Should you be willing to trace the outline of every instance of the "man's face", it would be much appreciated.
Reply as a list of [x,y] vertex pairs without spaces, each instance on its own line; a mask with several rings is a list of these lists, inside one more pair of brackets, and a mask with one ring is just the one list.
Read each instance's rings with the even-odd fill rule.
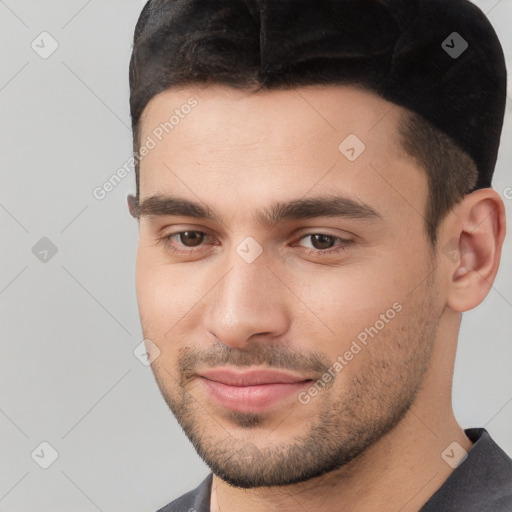
[[[308,87],[295,90],[248,93],[221,86],[166,90],[148,104],[141,122],[141,144],[146,144],[148,135],[158,143],[141,163],[140,199],[143,215],[140,220],[136,284],[141,323],[150,353],[159,354],[151,366],[160,390],[195,447],[216,474],[228,482],[243,487],[286,484],[306,480],[342,466],[391,429],[407,412],[423,379],[443,307],[424,229],[427,177],[401,149],[397,132],[399,108],[368,92],[349,87]],[[179,203],[146,202],[156,196],[190,201],[215,214],[208,219],[197,210],[178,210]],[[173,129],[162,137],[162,126],[178,108]],[[328,198],[337,209],[337,216],[321,204]]]

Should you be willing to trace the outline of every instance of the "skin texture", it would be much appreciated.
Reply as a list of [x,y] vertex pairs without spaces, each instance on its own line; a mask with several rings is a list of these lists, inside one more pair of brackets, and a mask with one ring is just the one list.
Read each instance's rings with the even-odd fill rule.
[[[211,503],[212,511],[279,510],[334,510],[343,502],[348,510],[418,510],[453,471],[439,454],[454,440],[469,451],[471,444],[454,418],[451,405],[451,382],[461,313],[482,302],[497,273],[504,232],[504,204],[492,188],[466,195],[442,223],[436,248],[430,246],[425,233],[423,215],[428,191],[425,172],[401,149],[396,131],[403,109],[359,88],[310,86],[294,90],[251,93],[219,85],[195,86],[161,92],[146,107],[141,122],[142,141],[175,110],[193,97],[198,103],[142,160],[140,174],[140,203],[153,196],[170,194],[209,206],[223,221],[171,215],[141,215],[136,275],[137,296],[143,334],[153,344],[147,348],[158,355],[151,366],[161,393],[196,448],[215,473]],[[258,413],[235,412],[211,400],[196,372],[209,366],[280,367],[315,381],[350,349],[359,334],[374,325],[384,314],[387,320],[326,387],[303,405],[294,394]],[[342,195],[372,208],[379,215],[365,218],[325,217],[286,220],[270,226],[256,222],[255,215],[275,202],[329,195]],[[355,134],[367,147],[355,161],[348,160],[337,147],[350,134]],[[243,260],[236,247],[251,236],[263,251],[252,263]],[[191,237],[163,237],[185,231],[193,232]],[[447,258],[447,246],[460,252]],[[330,235],[315,243],[311,235]],[[335,253],[342,239],[351,241]],[[197,231],[207,234],[197,244]],[[385,315],[395,305],[393,319]]]

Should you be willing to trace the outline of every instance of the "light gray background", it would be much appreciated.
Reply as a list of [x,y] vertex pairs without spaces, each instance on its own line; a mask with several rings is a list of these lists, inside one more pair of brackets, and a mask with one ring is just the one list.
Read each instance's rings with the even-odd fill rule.
[[[150,370],[132,352],[142,340],[134,287],[134,269],[138,226],[126,210],[126,195],[135,191],[133,172],[101,202],[93,197],[92,190],[106,181],[131,155],[128,100],[128,68],[133,30],[143,4],[140,0],[0,0],[0,151],[1,165],[0,212],[1,232],[0,297],[2,336],[0,367],[0,421],[1,437],[0,512],[90,512],[153,511],[198,484],[208,471],[182,433],[160,395]],[[508,237],[498,278],[485,303],[464,316],[455,373],[454,408],[462,427],[485,426],[504,449],[512,455],[512,237]],[[504,195],[510,224],[512,207],[512,170],[512,94],[509,86],[506,120],[493,186]],[[512,49],[512,0],[483,0],[476,2],[488,15],[499,35],[511,69]],[[60,46],[48,59],[41,58],[30,46],[44,30],[50,33]],[[45,440],[58,451],[58,459],[47,469],[42,469],[30,455]],[[59,251],[45,263],[39,260],[31,250],[42,237],[50,238]],[[51,454],[45,447],[39,449],[39,462]],[[44,39],[45,50],[50,48],[50,39]]]

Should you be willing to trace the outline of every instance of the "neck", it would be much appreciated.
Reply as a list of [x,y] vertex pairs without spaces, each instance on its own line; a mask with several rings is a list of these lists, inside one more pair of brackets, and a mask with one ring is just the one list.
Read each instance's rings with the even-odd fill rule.
[[454,469],[440,455],[454,440],[468,452],[472,445],[454,417],[451,404],[451,375],[440,375],[440,368],[453,368],[458,327],[452,318],[452,332],[436,340],[429,369],[413,404],[399,423],[356,458],[340,469],[305,482],[282,487],[243,489],[233,487],[214,475],[211,498],[211,512],[261,512],[278,509],[282,512],[293,511],[300,509],[324,512],[335,510],[357,512],[376,510],[383,512],[417,512],[441,486]]

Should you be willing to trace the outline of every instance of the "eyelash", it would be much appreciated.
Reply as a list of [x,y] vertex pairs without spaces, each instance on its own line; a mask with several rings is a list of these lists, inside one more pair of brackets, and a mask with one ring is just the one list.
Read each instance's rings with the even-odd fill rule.
[[[341,238],[341,237],[324,233],[309,233],[300,237],[299,241],[305,238],[317,235],[322,235],[341,242],[333,248],[322,250],[308,248],[303,248],[309,256],[331,256],[347,250],[354,242],[353,240]],[[196,248],[192,248],[185,250],[176,248],[171,241],[171,239],[187,232],[204,234],[206,237],[211,236],[204,232],[197,230],[186,230],[172,233],[165,235],[158,239],[157,244],[164,243],[165,247],[174,253],[184,255],[188,255],[196,252]],[[196,247],[201,247],[202,244]]]

